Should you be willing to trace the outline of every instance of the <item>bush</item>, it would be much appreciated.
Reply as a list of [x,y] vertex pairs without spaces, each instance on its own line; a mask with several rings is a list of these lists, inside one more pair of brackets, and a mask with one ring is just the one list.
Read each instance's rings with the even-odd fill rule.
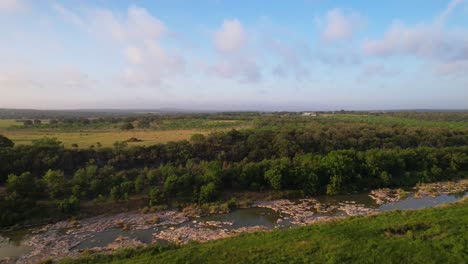
[[123,130],[130,130],[134,129],[134,127],[132,123],[128,122],[127,122],[123,124],[122,124],[120,128]]
[[73,195],[68,198],[60,201],[59,200],[58,207],[62,213],[67,214],[71,214],[77,211],[79,208],[80,203],[78,198],[75,196]]
[[13,141],[12,141],[8,138],[2,135],[0,135],[0,148],[5,147],[13,147],[14,145]]
[[204,185],[200,188],[199,203],[206,203],[214,201],[217,195],[217,190],[216,186],[213,182],[207,183],[209,184]]

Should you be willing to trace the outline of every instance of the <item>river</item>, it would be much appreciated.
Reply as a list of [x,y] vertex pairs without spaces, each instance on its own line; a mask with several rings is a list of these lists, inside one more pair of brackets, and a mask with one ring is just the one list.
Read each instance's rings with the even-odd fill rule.
[[[62,243],[69,246],[64,246],[69,253],[76,253],[88,248],[96,248],[105,247],[115,241],[119,237],[124,237],[141,244],[156,243],[167,243],[167,241],[174,241],[171,236],[180,236],[176,239],[192,239],[201,241],[212,240],[201,235],[214,231],[215,235],[220,232],[228,236],[235,232],[249,231],[253,227],[266,229],[291,227],[302,223],[307,224],[324,217],[341,217],[355,214],[350,212],[348,208],[359,209],[356,214],[364,214],[381,211],[417,209],[436,206],[445,203],[455,202],[466,196],[466,192],[455,194],[442,194],[430,196],[423,196],[416,198],[413,192],[396,202],[379,204],[369,197],[369,193],[352,194],[348,195],[315,197],[310,200],[301,200],[283,201],[283,209],[269,205],[259,204],[249,208],[239,209],[223,214],[214,214],[197,218],[183,218],[178,214],[173,214],[180,220],[168,222],[163,221],[157,225],[139,225],[143,220],[137,220],[130,230],[122,230],[108,224],[117,218],[107,219],[92,218],[89,225],[103,226],[107,224],[108,228],[87,228],[86,220],[82,220],[83,230],[78,229],[75,233],[67,233],[66,223],[58,227],[46,227],[9,232],[0,232],[0,259],[8,257],[17,257],[29,254],[34,250],[39,251],[48,251],[47,247],[34,248],[32,240],[37,244],[44,243]],[[141,217],[136,214],[125,219],[130,222]],[[288,210],[295,210],[301,213],[295,216]],[[202,230],[191,237],[188,233],[198,231]],[[59,256],[61,255],[50,250],[50,254]],[[321,209],[313,205],[320,204]],[[49,236],[51,241],[44,241]]]

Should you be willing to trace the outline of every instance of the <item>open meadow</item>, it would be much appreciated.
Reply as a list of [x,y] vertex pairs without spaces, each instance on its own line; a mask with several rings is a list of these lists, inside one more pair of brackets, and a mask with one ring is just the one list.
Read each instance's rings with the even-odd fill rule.
[[24,126],[22,122],[18,122],[13,119],[0,119],[0,134],[9,138],[17,145],[29,145],[35,140],[46,137],[51,138],[55,138],[64,144],[65,147],[88,148],[93,146],[112,147],[116,141],[126,141],[133,138],[138,140],[127,142],[131,146],[146,146],[173,141],[188,140],[195,134],[201,134],[206,135],[212,132],[225,130],[246,128],[250,125],[245,122],[234,120],[209,120],[195,119],[165,120],[156,126],[144,129],[140,128],[136,128],[129,130],[123,130],[119,128],[119,124],[106,125],[98,127],[88,126],[81,126],[76,129],[72,129],[68,127],[52,127],[48,124],[49,120],[41,120],[42,125],[29,127]]

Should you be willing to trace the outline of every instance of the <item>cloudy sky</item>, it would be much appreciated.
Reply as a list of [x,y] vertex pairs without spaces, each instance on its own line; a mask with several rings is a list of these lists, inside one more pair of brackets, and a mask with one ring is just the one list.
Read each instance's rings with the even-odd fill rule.
[[54,109],[93,108],[165,108],[241,110],[396,109],[434,108],[453,109],[468,108],[468,0],[394,0],[390,1],[308,0],[287,1],[277,0],[230,1],[226,0],[185,1],[179,0],[117,1],[0,0],[0,107]]

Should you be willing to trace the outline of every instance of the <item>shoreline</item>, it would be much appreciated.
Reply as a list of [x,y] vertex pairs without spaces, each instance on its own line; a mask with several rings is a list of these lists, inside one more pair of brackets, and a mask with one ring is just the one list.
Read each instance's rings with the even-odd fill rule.
[[[154,231],[151,236],[151,243],[158,243],[162,240],[177,244],[185,244],[191,241],[203,242],[222,238],[235,236],[241,233],[248,233],[260,231],[267,231],[279,227],[287,228],[297,226],[302,226],[349,216],[377,214],[379,210],[354,201],[342,201],[335,204],[328,204],[320,201],[316,198],[306,198],[294,200],[287,199],[267,200],[260,200],[253,203],[247,208],[268,208],[279,215],[275,225],[271,227],[257,225],[233,228],[233,222],[225,221],[199,221],[200,215],[193,215],[194,210],[176,210],[172,209],[143,214],[136,212],[126,212],[108,216],[98,216],[70,221],[63,221],[43,226],[32,231],[31,235],[20,244],[31,247],[31,252],[19,257],[2,259],[0,263],[34,263],[43,259],[51,257],[56,260],[66,257],[77,258],[84,252],[113,252],[118,249],[146,244],[132,237],[121,236],[105,246],[88,249],[80,249],[79,247],[82,242],[101,232],[112,230],[134,231],[145,230]],[[461,180],[457,182],[444,182],[424,184],[415,187],[413,192],[409,193],[415,198],[422,197],[434,197],[439,195],[466,192],[468,188],[468,180]],[[370,192],[369,197],[377,204],[395,203],[410,195],[400,189],[378,189]],[[335,212],[343,212],[342,216],[330,216]],[[208,215],[219,215],[220,212]]]

